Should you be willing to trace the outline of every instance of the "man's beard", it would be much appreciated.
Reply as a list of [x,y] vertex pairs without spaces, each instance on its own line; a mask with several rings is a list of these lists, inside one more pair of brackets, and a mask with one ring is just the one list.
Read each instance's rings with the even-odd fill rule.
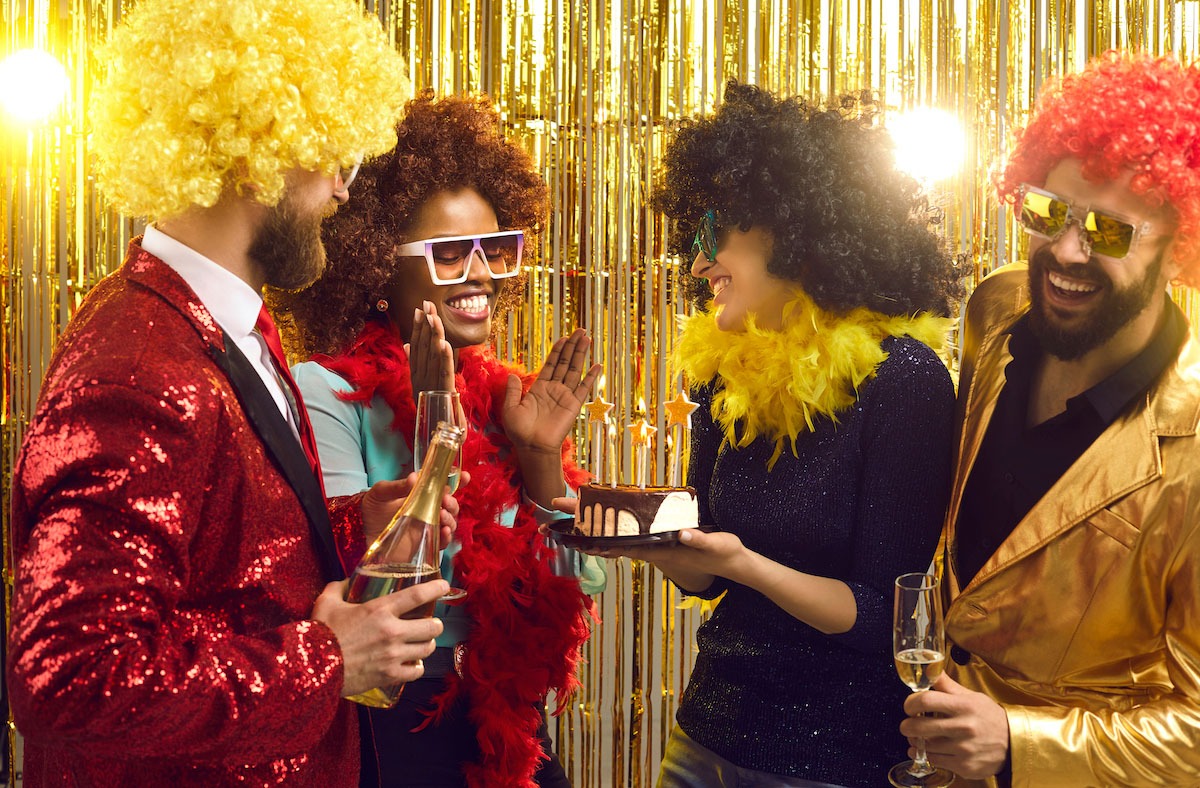
[[[1116,289],[1101,267],[1093,263],[1064,266],[1058,262],[1046,244],[1036,251],[1030,260],[1029,269],[1031,297],[1030,326],[1045,352],[1065,361],[1075,360],[1103,344],[1141,313],[1155,298],[1160,288],[1159,277],[1162,265],[1162,252],[1154,258],[1141,279],[1122,289]],[[1042,289],[1047,269],[1103,287],[1105,292],[1101,302],[1092,307],[1092,315],[1079,325],[1068,327],[1053,319],[1050,308],[1045,302]]]
[[318,279],[326,267],[326,256],[320,234],[321,222],[332,210],[304,215],[297,208],[293,200],[286,197],[271,209],[256,233],[248,253],[260,266],[266,285],[285,290],[296,290],[304,288]]

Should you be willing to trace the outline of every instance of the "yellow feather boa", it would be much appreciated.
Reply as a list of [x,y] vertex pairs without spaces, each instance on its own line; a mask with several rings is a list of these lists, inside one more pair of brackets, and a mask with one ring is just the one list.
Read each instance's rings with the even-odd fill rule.
[[888,354],[879,345],[885,337],[907,335],[940,352],[952,321],[929,314],[890,316],[860,307],[842,316],[822,310],[805,294],[797,290],[797,296],[784,307],[784,329],[768,330],[755,326],[751,316],[742,332],[726,332],[717,328],[714,309],[686,318],[675,351],[675,361],[691,384],[704,384],[719,376],[722,384],[714,395],[711,408],[713,418],[724,431],[725,439],[736,448],[744,447],[762,435],[774,440],[775,448],[767,468],[773,467],[787,438],[796,455],[795,440],[801,433],[813,431],[815,420],[825,416],[837,422],[837,414],[855,403],[860,385],[873,376]]

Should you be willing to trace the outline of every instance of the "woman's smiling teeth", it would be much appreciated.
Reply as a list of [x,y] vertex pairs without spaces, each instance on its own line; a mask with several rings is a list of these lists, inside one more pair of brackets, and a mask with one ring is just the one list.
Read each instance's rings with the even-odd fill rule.
[[710,286],[713,293],[714,297],[719,296],[722,291],[730,284],[731,278],[727,276],[724,276],[711,280]]
[[1083,294],[1094,292],[1099,290],[1100,286],[1063,277],[1053,272],[1048,272],[1048,276],[1050,283],[1056,288],[1068,292]]
[[486,313],[489,307],[489,298],[485,295],[468,295],[449,299],[445,302],[447,306],[460,311],[473,314]]

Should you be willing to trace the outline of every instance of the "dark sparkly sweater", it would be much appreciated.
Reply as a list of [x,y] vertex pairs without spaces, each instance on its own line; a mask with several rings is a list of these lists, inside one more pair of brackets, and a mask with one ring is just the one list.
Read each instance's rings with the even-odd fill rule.
[[722,445],[723,433],[710,417],[711,385],[697,389],[689,478],[699,495],[701,520],[737,534],[749,549],[802,572],[840,579],[851,587],[857,603],[856,623],[846,634],[826,635],[798,620],[757,592],[719,577],[701,597],[729,591],[698,634],[699,656],[676,717],[682,729],[695,741],[744,768],[849,786],[886,786],[886,769],[905,758],[906,743],[898,731],[907,690],[895,672],[891,655],[891,622],[894,579],[901,573],[926,570],[934,552],[949,491],[954,391],[945,365],[927,346],[908,337],[884,339],[882,346],[889,354],[874,378],[861,387],[856,405],[796,440],[797,458],[787,445],[770,473],[766,469],[774,444],[763,437],[741,450]]

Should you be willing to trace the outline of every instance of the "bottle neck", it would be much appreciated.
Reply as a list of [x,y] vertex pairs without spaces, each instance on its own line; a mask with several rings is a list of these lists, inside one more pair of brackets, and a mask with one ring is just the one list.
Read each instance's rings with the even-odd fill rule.
[[450,445],[440,440],[434,440],[423,462],[414,488],[401,506],[398,516],[414,518],[433,525],[439,524],[442,495],[458,450],[456,446]]

